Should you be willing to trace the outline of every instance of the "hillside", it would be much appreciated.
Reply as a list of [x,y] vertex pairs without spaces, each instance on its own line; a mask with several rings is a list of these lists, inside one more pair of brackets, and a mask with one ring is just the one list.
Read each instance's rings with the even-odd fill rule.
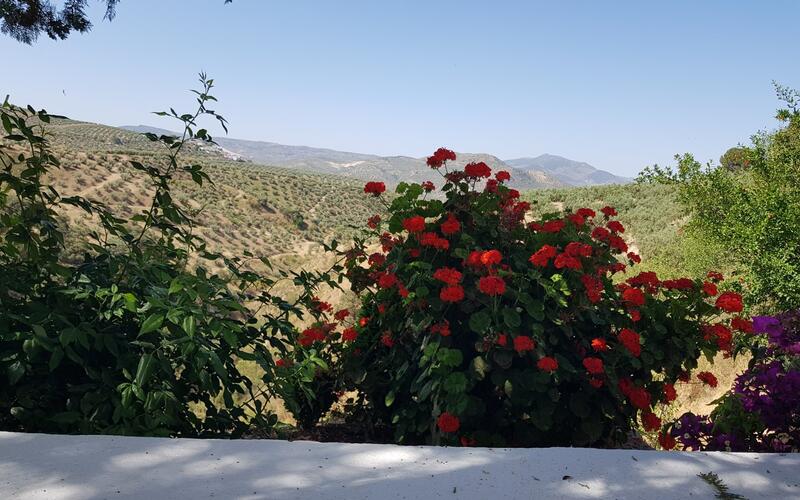
[[572,186],[602,185],[609,184],[627,184],[631,179],[615,175],[604,170],[600,170],[585,162],[579,162],[555,155],[544,154],[533,158],[529,157],[506,160],[507,164],[520,170],[530,172],[542,172],[557,180],[563,185]]
[[[184,162],[202,164],[214,182],[200,187],[185,178],[177,181],[176,198],[194,211],[197,223],[196,232],[206,237],[212,250],[240,255],[246,250],[260,256],[304,256],[322,242],[347,236],[380,208],[374,201],[363,195],[363,183],[338,176],[324,175],[234,161],[216,149],[192,144],[183,158]],[[63,195],[78,194],[103,202],[115,212],[129,216],[143,209],[149,200],[150,188],[140,174],[128,165],[131,160],[154,164],[162,161],[160,147],[139,134],[117,128],[68,120],[56,120],[48,127],[54,147],[62,153],[63,168],[54,174],[53,182]],[[79,233],[89,229],[90,224],[79,212],[71,213],[71,226]]]

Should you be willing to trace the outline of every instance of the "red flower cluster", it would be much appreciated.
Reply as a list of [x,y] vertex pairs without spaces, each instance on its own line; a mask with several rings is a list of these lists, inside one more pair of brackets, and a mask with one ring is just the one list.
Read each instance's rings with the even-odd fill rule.
[[676,390],[673,384],[665,384],[663,388],[665,402],[669,403],[675,400],[677,396]]
[[479,287],[480,291],[490,296],[501,295],[505,293],[506,287],[505,281],[497,276],[492,275],[479,278]]
[[440,226],[441,231],[445,235],[451,235],[459,231],[461,226],[459,222],[454,215],[450,213],[447,218]]
[[325,338],[325,330],[320,327],[312,327],[304,330],[300,335],[298,341],[302,346],[307,347],[318,341],[323,341]]
[[386,185],[382,182],[370,181],[365,184],[364,189],[364,193],[371,194],[375,196],[379,196],[381,194],[386,191]]
[[443,432],[448,433],[453,433],[457,431],[460,427],[460,423],[459,418],[447,412],[442,412],[437,420],[437,425],[439,429]]
[[436,270],[433,275],[433,278],[449,285],[455,285],[461,282],[462,277],[462,273],[452,268],[444,267]]
[[514,350],[521,354],[525,352],[530,351],[534,349],[536,345],[532,338],[528,336],[520,335],[513,339]]
[[506,171],[499,171],[495,174],[495,178],[498,182],[502,182],[509,181],[511,178],[510,173]]
[[435,190],[435,186],[433,182],[431,181],[424,181],[421,185],[424,191],[429,192]]
[[356,329],[352,327],[349,327],[342,331],[342,340],[346,342],[351,342],[356,340],[358,336]]
[[649,410],[651,403],[651,395],[646,389],[635,386],[629,379],[621,379],[618,384],[621,392],[626,396],[634,407],[644,410]]
[[541,370],[547,372],[552,372],[558,370],[558,364],[557,360],[552,357],[544,357],[537,361],[537,367]]
[[442,323],[434,324],[430,328],[431,333],[440,335],[444,337],[447,337],[451,335],[451,330],[448,322],[446,320]]
[[582,364],[590,374],[595,375],[604,374],[604,367],[603,362],[600,358],[588,357],[583,359]]
[[641,417],[644,430],[648,432],[652,432],[660,429],[661,425],[661,419],[650,411],[643,411]]
[[705,384],[713,388],[717,387],[718,381],[716,377],[712,373],[705,371],[697,373],[697,378]]
[[487,164],[483,162],[473,163],[475,162],[465,165],[464,172],[468,178],[487,178],[491,176],[491,168]]
[[463,288],[459,285],[451,285],[443,288],[440,292],[440,299],[444,302],[458,302],[464,299],[464,292]]
[[640,337],[637,333],[630,329],[624,328],[626,329],[622,329],[618,335],[619,340],[628,351],[635,357],[639,357],[641,353]]
[[413,216],[403,220],[402,224],[404,229],[411,233],[415,233],[424,231],[425,227],[425,218],[421,216]]
[[614,207],[608,206],[606,206],[601,209],[601,211],[606,217],[610,217],[618,215],[618,213]]
[[427,165],[433,168],[439,168],[447,161],[456,161],[456,156],[454,152],[445,148],[439,148],[433,155],[427,158]]
[[623,291],[622,298],[629,306],[635,306],[637,307],[645,305],[645,296],[643,291],[637,288],[628,288]]
[[597,352],[603,352],[608,350],[608,346],[606,340],[601,338],[594,338],[591,342],[591,347]]
[[600,279],[593,276],[585,274],[581,276],[581,281],[586,290],[587,297],[591,303],[598,303],[601,299],[601,294],[604,288],[603,282]]
[[557,255],[557,249],[550,245],[544,244],[538,251],[531,255],[529,261],[533,264],[540,267],[546,267],[551,259]]
[[742,296],[737,293],[728,291],[723,293],[716,299],[715,305],[717,308],[730,313],[737,313],[743,310]]
[[425,232],[420,235],[419,239],[420,245],[433,247],[440,250],[445,250],[449,249],[449,241],[446,239],[439,236],[435,233],[431,232]]

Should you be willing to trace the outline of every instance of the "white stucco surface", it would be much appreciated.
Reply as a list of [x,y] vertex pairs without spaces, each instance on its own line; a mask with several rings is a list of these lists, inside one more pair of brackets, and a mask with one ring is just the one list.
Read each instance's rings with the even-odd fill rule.
[[211,440],[0,433],[0,499],[174,499],[178,500],[225,499],[432,499],[475,500],[577,498],[628,499],[714,499],[714,490],[696,475],[713,470],[733,492],[752,500],[761,498],[800,499],[800,454],[696,453],[565,448],[523,449],[449,448],[256,440]]

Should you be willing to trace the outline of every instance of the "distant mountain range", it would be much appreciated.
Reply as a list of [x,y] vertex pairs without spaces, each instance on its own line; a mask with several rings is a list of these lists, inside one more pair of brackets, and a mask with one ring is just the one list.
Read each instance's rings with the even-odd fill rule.
[[[222,154],[234,160],[247,160],[261,164],[293,168],[322,173],[340,175],[367,180],[381,180],[392,186],[402,182],[420,182],[428,180],[436,181],[438,176],[426,166],[425,159],[405,156],[382,156],[303,146],[292,146],[269,142],[244,140],[221,137],[214,137]],[[494,170],[508,170],[512,177],[511,186],[520,190],[553,187],[627,183],[631,180],[597,169],[585,162],[579,162],[558,156],[545,154],[534,158],[520,158],[504,161],[492,155],[479,153],[457,153],[457,161],[451,164],[455,167],[463,167],[466,163],[483,161]],[[160,135],[175,135],[172,131],[140,125],[119,127],[126,130],[143,133],[148,132]]]

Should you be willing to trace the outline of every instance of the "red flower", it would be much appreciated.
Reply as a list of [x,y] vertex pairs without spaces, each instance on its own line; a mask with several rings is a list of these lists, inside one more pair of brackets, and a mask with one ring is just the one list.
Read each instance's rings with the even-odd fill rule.
[[743,309],[742,297],[738,293],[727,291],[729,292],[723,292],[717,299],[715,305],[718,309],[731,313],[741,312]]
[[625,228],[619,221],[613,220],[607,223],[606,227],[609,229],[613,232],[618,233],[625,233]]
[[593,349],[597,352],[601,352],[609,350],[608,349],[607,343],[605,339],[600,338],[596,338],[591,341],[591,345]]
[[454,269],[446,267],[438,269],[434,272],[433,277],[435,279],[443,282],[449,285],[455,285],[461,282],[462,277],[462,273]]
[[673,384],[665,384],[663,388],[664,395],[664,399],[668,404],[676,399],[677,395],[675,388]]
[[446,412],[440,414],[437,420],[437,425],[439,429],[443,432],[448,433],[452,433],[457,431],[460,426],[460,422],[458,417]]
[[572,214],[567,217],[575,226],[580,227],[584,225],[586,221],[584,217],[579,214]]
[[390,348],[394,346],[394,340],[392,337],[390,332],[385,332],[381,337],[381,343],[386,346]]
[[643,291],[637,288],[628,288],[623,292],[622,297],[625,302],[629,305],[636,306],[640,306],[644,305],[645,301],[645,296]]
[[715,340],[719,349],[729,353],[732,347],[732,334],[731,330],[721,323],[710,325],[706,325],[703,327],[704,335],[704,340]]
[[592,218],[596,216],[596,212],[594,210],[587,208],[579,208],[576,213],[581,216],[587,218]]
[[564,220],[557,219],[559,220],[554,220],[546,221],[543,225],[541,231],[547,233],[557,233],[561,231],[565,226]]
[[386,190],[386,185],[382,182],[370,181],[365,184],[364,188],[364,192],[368,194],[373,194],[374,196],[378,196]]
[[284,368],[292,365],[293,364],[292,360],[284,358],[280,358],[276,361],[275,365],[280,368]]
[[552,372],[557,370],[558,364],[557,360],[551,357],[542,357],[537,363],[537,367],[541,370],[547,372]]
[[707,385],[713,388],[717,387],[718,381],[716,377],[710,372],[705,371],[697,374],[697,378]]
[[646,390],[642,388],[634,387],[629,390],[628,397],[634,407],[641,409],[649,409],[651,402],[651,398],[650,394]]
[[589,382],[591,386],[597,389],[601,388],[604,384],[604,383],[603,379],[599,378],[590,378]]
[[707,278],[713,281],[718,282],[723,281],[724,279],[723,275],[721,273],[714,271],[709,271],[707,274]]
[[480,261],[484,266],[488,266],[495,265],[500,263],[502,259],[502,254],[497,250],[492,250],[484,251],[480,256]]
[[479,287],[480,291],[491,296],[505,294],[506,286],[505,281],[501,278],[497,276],[486,276],[479,279]]
[[627,350],[630,351],[633,356],[639,357],[641,353],[640,337],[637,333],[632,330],[626,328],[621,330],[618,336],[620,341]]
[[381,304],[378,304],[377,309],[379,314],[382,315],[385,313],[387,305],[383,303],[379,303]]
[[401,283],[399,284],[398,285],[398,294],[403,298],[407,298],[409,294],[409,292],[405,286]]
[[427,158],[427,165],[433,168],[439,168],[445,162],[449,160],[452,161],[456,160],[456,156],[454,152],[450,150],[443,148],[439,148],[433,155]]
[[502,182],[509,181],[511,177],[509,172],[505,171],[498,171],[495,175],[495,177],[498,182]]
[[363,328],[366,327],[370,320],[370,318],[368,317],[361,317],[358,322],[359,326]]
[[424,217],[420,216],[413,216],[403,220],[402,224],[405,230],[411,233],[422,232],[425,228],[425,221]]
[[582,275],[581,280],[583,284],[586,289],[587,297],[591,303],[598,303],[601,299],[601,294],[603,290],[603,284],[601,280],[590,275]]
[[464,171],[467,177],[476,178],[487,178],[491,176],[491,168],[487,164],[482,162],[473,163],[466,164]]
[[689,372],[685,371],[683,371],[678,375],[678,379],[682,382],[689,382],[690,378],[690,376]]
[[615,234],[609,235],[609,244],[612,248],[621,252],[628,252],[628,246],[626,242],[620,237]]
[[712,282],[707,281],[703,283],[702,287],[705,294],[711,296],[716,296],[718,292],[718,290],[717,285]]
[[391,288],[397,284],[398,280],[395,274],[386,272],[381,273],[377,281],[378,285],[382,289],[386,289]]
[[444,235],[450,235],[455,233],[460,230],[460,223],[453,214],[449,214],[447,220],[440,225],[441,230]]
[[378,253],[374,253],[370,255],[368,259],[368,263],[372,266],[380,266],[384,264],[386,259],[386,257],[382,254]]
[[372,229],[376,229],[378,225],[381,221],[381,217],[378,215],[374,215],[368,219],[367,223],[368,227]]
[[633,309],[628,312],[633,322],[637,322],[641,320],[641,315],[640,311]]
[[497,339],[497,344],[505,347],[507,344],[507,335],[505,334],[500,334]]
[[424,191],[429,192],[435,190],[435,185],[430,181],[423,181],[421,185],[424,190]]
[[568,255],[564,253],[558,255],[555,259],[554,263],[555,267],[559,269],[566,268],[580,270],[582,267],[581,263],[579,259]]
[[535,347],[535,343],[531,337],[525,336],[518,336],[513,339],[514,350],[521,354],[524,352],[533,350]]
[[343,330],[342,335],[342,340],[346,342],[351,342],[356,340],[358,335],[357,331],[352,327],[350,327]]
[[641,263],[641,257],[637,254],[633,252],[628,252],[627,257],[634,263]]
[[661,425],[661,419],[650,411],[643,411],[641,417],[642,423],[645,431],[650,432],[660,429]]
[[334,314],[334,318],[338,321],[341,321],[346,318],[350,315],[350,311],[347,309],[341,309]]
[[669,433],[665,434],[663,432],[658,434],[658,439],[659,445],[665,450],[670,450],[676,447],[676,441],[674,437]]
[[595,240],[604,241],[608,240],[611,234],[606,228],[600,227],[595,227],[590,236]]
[[452,285],[443,288],[440,292],[440,299],[444,302],[458,302],[464,299],[464,292],[463,288],[459,285]]
[[753,323],[751,320],[741,317],[736,317],[731,320],[731,327],[739,331],[746,333],[753,333],[754,330]]
[[536,266],[545,267],[548,265],[550,259],[556,256],[557,252],[556,248],[550,245],[543,245],[538,251],[531,255],[529,261]]
[[325,339],[325,332],[322,328],[318,327],[311,327],[301,332],[299,339],[301,346],[307,347],[311,345],[317,341],[321,341]]
[[694,289],[695,285],[694,281],[688,278],[678,278],[680,279],[668,280],[664,280],[662,283],[665,288],[672,290],[690,290]]
[[604,367],[603,362],[600,358],[588,357],[583,359],[582,363],[583,365],[589,373],[595,375],[604,373]]
[[431,333],[437,333],[442,336],[446,337],[451,335],[450,327],[449,326],[449,322],[445,321],[445,322],[437,324],[430,326]]
[[466,260],[466,265],[471,266],[477,267],[482,265],[481,262],[481,257],[483,252],[479,250],[476,250],[471,252],[468,256]]
[[601,211],[606,217],[610,217],[618,215],[618,214],[615,208],[610,206],[606,206],[601,209]]
[[478,443],[475,439],[466,437],[467,436],[461,436],[459,440],[462,447],[470,447],[474,446]]
[[423,232],[419,237],[419,241],[421,245],[426,246],[431,246],[438,249],[443,250],[447,250],[449,247],[449,242],[447,239],[440,237],[435,233],[431,232]]

